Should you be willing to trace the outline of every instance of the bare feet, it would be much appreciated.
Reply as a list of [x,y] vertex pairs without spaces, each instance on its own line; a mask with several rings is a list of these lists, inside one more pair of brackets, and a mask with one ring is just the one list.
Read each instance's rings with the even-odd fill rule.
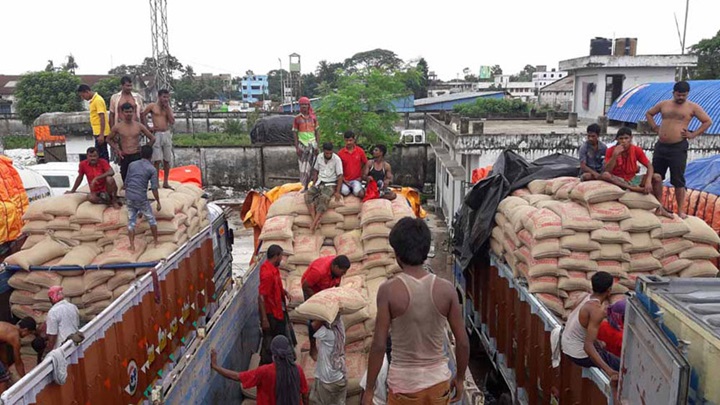
[[133,244],[132,242],[129,246],[129,251],[134,252],[135,250],[134,242]]
[[168,184],[163,184],[163,188],[166,189],[174,190],[175,189]]
[[663,216],[669,218],[674,218],[673,214],[669,212],[663,207],[662,206],[658,208],[657,208],[655,212],[656,215],[659,216]]
[[684,212],[678,212],[678,216],[682,219],[686,219],[687,218],[687,214]]

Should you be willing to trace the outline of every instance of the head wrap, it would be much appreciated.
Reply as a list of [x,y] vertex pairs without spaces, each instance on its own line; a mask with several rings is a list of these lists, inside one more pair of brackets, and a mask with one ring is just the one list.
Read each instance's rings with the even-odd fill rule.
[[308,97],[303,96],[298,100],[298,104],[300,105],[307,104],[309,109],[308,110],[308,115],[311,117],[315,120],[317,120],[317,117],[313,109],[310,101]]
[[607,311],[608,321],[612,327],[618,330],[623,330],[624,322],[624,318],[626,305],[626,301],[624,300],[619,301],[612,305],[608,306]]
[[309,105],[310,103],[310,99],[304,96],[298,100],[298,102],[300,105],[307,104]]
[[294,360],[295,353],[287,338],[283,335],[277,335],[271,342],[270,348],[276,369],[276,403],[279,405],[300,405],[300,379],[299,372]]
[[53,286],[49,288],[48,292],[48,296],[53,304],[64,299],[63,287],[59,286]]

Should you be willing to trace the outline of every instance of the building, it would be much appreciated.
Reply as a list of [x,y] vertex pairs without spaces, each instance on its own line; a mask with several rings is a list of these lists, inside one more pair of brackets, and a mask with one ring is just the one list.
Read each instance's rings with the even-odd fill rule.
[[554,69],[548,72],[544,66],[538,66],[537,71],[532,74],[532,80],[535,86],[535,88],[539,89],[550,84],[551,84],[568,76],[568,72],[564,71],[557,71]]
[[[648,83],[639,85],[628,90],[617,99],[610,108],[607,115],[609,119],[617,122],[631,124],[646,120],[645,112],[660,101],[671,99],[674,82],[665,82],[663,83]],[[720,135],[720,80],[702,80],[698,81],[689,81],[691,89],[688,100],[697,103],[708,113],[713,122],[712,126],[707,130],[705,134]],[[692,131],[698,128],[700,123],[697,119],[693,119],[687,129]],[[659,115],[655,119],[658,124],[662,121]]]
[[[413,94],[408,96],[398,98],[391,101],[392,104],[396,113],[410,113],[415,112],[414,102],[415,100]],[[291,103],[283,103],[280,107],[280,112],[287,113],[299,113],[299,105],[296,101]],[[316,113],[321,114],[318,110],[321,103],[321,98],[311,98],[310,101],[311,106]]]
[[534,101],[536,97],[536,90],[533,82],[515,82],[505,81],[504,76],[500,82],[481,82],[475,83],[475,88],[477,92],[498,91],[506,91],[511,97],[520,99],[523,101]]
[[414,108],[416,112],[439,111],[445,110],[450,111],[456,105],[471,103],[480,98],[505,98],[510,95],[508,92],[502,90],[498,91],[478,92],[468,92],[449,94],[441,96],[414,100]]
[[260,101],[264,101],[266,97],[269,98],[268,75],[253,75],[244,76],[241,81],[239,91],[240,91],[243,102],[254,103]]
[[593,119],[605,115],[613,103],[626,90],[641,84],[656,82],[670,82],[675,81],[677,67],[693,67],[697,65],[697,56],[691,55],[662,55],[620,56],[594,55],[561,61],[559,65],[561,71],[567,71],[574,76],[573,103],[573,111],[578,113],[578,117]]
[[566,76],[566,77],[540,88],[538,94],[538,104],[542,106],[548,106],[553,107],[557,111],[572,111],[573,101],[574,76]]
[[462,81],[456,80],[458,81],[453,81],[436,84],[432,85],[428,87],[428,97],[437,97],[446,95],[451,94],[464,92],[473,91],[475,83],[474,82]]

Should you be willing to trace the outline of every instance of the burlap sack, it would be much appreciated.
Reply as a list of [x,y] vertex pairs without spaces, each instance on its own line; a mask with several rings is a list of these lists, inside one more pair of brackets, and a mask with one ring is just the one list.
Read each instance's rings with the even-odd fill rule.
[[585,182],[581,182],[574,187],[570,196],[573,200],[585,203],[586,204],[592,204],[617,200],[624,195],[624,191],[619,187],[604,181],[587,181]]
[[104,216],[104,212],[107,206],[103,204],[94,204],[88,201],[86,201],[79,205],[76,211],[76,214],[70,217],[70,222],[78,224],[97,224],[103,222]]
[[571,230],[563,229],[561,220],[559,216],[548,209],[539,209],[531,213],[525,218],[524,223],[525,227],[535,239],[558,238],[566,235],[570,235],[575,232]]
[[658,241],[660,243],[660,247],[653,251],[653,256],[659,259],[662,259],[666,257],[674,255],[678,255],[682,252],[692,248],[696,245],[693,242],[686,239],[680,238],[669,238],[660,240],[655,239],[654,241]]
[[288,258],[288,263],[298,265],[307,265],[319,257],[320,251],[324,237],[321,235],[297,235],[293,241],[293,248],[294,254]]
[[386,267],[386,273],[387,273],[389,277],[391,277],[398,273],[402,272],[402,268],[396,263],[394,263],[387,266]]
[[62,276],[58,272],[52,271],[32,271],[25,280],[28,283],[38,286],[42,289],[48,289],[53,286],[57,286],[61,285],[62,280]]
[[566,315],[565,312],[563,300],[556,296],[551,294],[539,293],[535,294],[536,298],[547,308],[553,312],[556,315],[562,318]]
[[553,238],[538,240],[534,239],[527,230],[523,229],[518,233],[518,237],[523,244],[530,249],[533,259],[554,258],[565,256],[570,254],[570,251],[561,247],[559,239]]
[[525,227],[524,222],[530,215],[538,210],[537,208],[528,205],[526,206],[519,206],[515,208],[511,211],[510,217],[508,217],[509,222],[512,228],[512,232],[516,233]]
[[567,201],[549,206],[548,209],[552,211],[561,218],[562,226],[565,229],[569,229],[577,231],[590,231],[602,228],[603,224],[602,221],[594,220],[590,217],[590,213],[586,207],[575,202]]
[[296,312],[307,319],[322,320],[329,323],[333,322],[338,314],[343,315],[347,315],[353,313],[362,309],[368,305],[367,300],[358,292],[350,288],[332,288],[321,291],[311,297],[296,308]]
[[342,229],[346,231],[354,230],[360,228],[360,220],[358,214],[351,214],[343,216],[343,222],[338,226]]
[[111,278],[115,275],[115,271],[111,270],[87,270],[83,276],[83,282],[85,293],[100,285],[104,284]]
[[69,217],[75,215],[79,206],[88,199],[88,194],[75,193],[73,194],[66,194],[47,198],[44,206],[45,213],[55,216],[62,216]]
[[98,315],[103,311],[112,303],[112,299],[107,299],[109,300],[100,301],[87,305],[84,309],[80,310],[80,317],[82,321],[88,322]]
[[358,216],[356,215],[360,213],[362,206],[362,201],[360,198],[350,195],[343,198],[343,204],[335,208],[335,211],[345,216],[352,215]]
[[263,253],[267,252],[268,248],[273,245],[278,245],[283,249],[283,253],[289,255],[293,255],[294,251],[293,240],[268,240],[262,242],[259,248],[259,253]]
[[704,221],[698,217],[689,216],[684,220],[691,231],[683,236],[683,237],[694,242],[715,245],[720,244],[720,238],[716,232]]
[[23,242],[22,250],[26,250],[31,248],[46,238],[46,235],[42,234],[30,234],[26,239],[24,243]]
[[518,235],[511,230],[511,225],[507,224],[504,234],[504,239],[502,240],[503,246],[506,251],[512,252],[519,248],[522,244],[518,237]]
[[497,212],[494,217],[495,223],[498,227],[503,227],[509,221],[507,217],[501,213],[499,212]]
[[63,288],[63,292],[66,297],[81,297],[85,292],[84,278],[81,274],[80,276],[64,276],[62,280],[61,284]]
[[532,192],[527,188],[519,188],[521,189],[517,189],[510,193],[510,196],[519,197],[521,197],[532,194]]
[[542,179],[538,179],[530,182],[527,187],[532,194],[545,194],[546,187],[547,183],[547,180]]
[[389,243],[387,238],[381,238],[372,238],[362,241],[364,252],[366,254],[385,252],[391,252],[392,248]]
[[526,194],[528,195],[523,195],[521,198],[525,199],[530,205],[535,206],[539,203],[542,202],[550,201],[554,198],[553,197],[543,194]]
[[650,252],[664,247],[660,240],[651,238],[649,233],[645,232],[646,233],[630,233],[630,243],[623,244],[623,250],[627,253],[637,253]]
[[107,288],[111,291],[122,285],[128,284],[135,280],[135,270],[116,270],[114,276],[110,278],[107,282]]
[[49,198],[44,198],[42,199],[36,200],[30,203],[27,208],[22,217],[23,220],[28,221],[50,221],[55,217],[52,215],[47,213],[45,208],[50,200]]
[[[127,227],[128,223],[128,212],[126,206],[122,206],[122,207],[118,209],[111,207],[106,208],[103,214],[103,221],[97,225],[97,229],[102,230],[110,230],[122,228]],[[173,214],[170,218],[174,218],[174,212]]]
[[[196,198],[191,195],[183,193],[177,192],[169,194],[168,199],[173,200],[175,203],[176,209],[178,209],[182,212],[186,212],[189,208],[195,204]],[[161,204],[162,206],[162,199]]]
[[570,199],[570,195],[572,191],[579,182],[572,182],[574,183],[567,182],[569,183],[564,184],[558,188],[554,195],[557,200],[566,200]]
[[715,246],[700,243],[696,243],[695,246],[689,249],[682,251],[679,255],[680,259],[699,260],[709,260],[714,259],[720,256],[720,254]]
[[322,224],[335,224],[344,222],[344,218],[343,215],[337,212],[333,209],[328,209],[322,216],[320,222]]
[[591,239],[601,243],[616,244],[623,244],[631,242],[631,238],[629,233],[621,230],[619,223],[611,222],[605,222],[602,228],[591,232]]
[[391,265],[395,263],[395,259],[390,257],[390,255],[386,252],[380,252],[367,255],[365,259],[362,263],[364,269],[368,269],[373,267],[382,266],[386,266]]
[[505,251],[502,243],[498,241],[494,238],[490,238],[490,247],[492,252],[498,257],[502,257]]
[[648,232],[661,227],[661,223],[659,217],[653,213],[649,211],[638,209],[631,209],[631,217],[620,222],[620,226],[623,231],[627,231],[633,233],[644,232]]
[[336,223],[330,223],[326,224],[322,224],[319,229],[319,233],[321,234],[323,238],[329,238],[331,239],[344,233],[344,230],[338,227]]
[[171,254],[178,249],[177,245],[173,243],[161,243],[160,245],[147,247],[144,253],[139,257],[138,262],[142,263],[145,262],[154,262],[162,260],[167,258]]
[[125,284],[127,285],[122,285],[117,287],[116,289],[112,290],[112,299],[115,300],[118,298],[131,287],[130,286],[129,284]]
[[191,195],[195,199],[201,198],[205,192],[195,184],[183,183],[174,190],[179,193],[183,193]]
[[600,243],[591,239],[589,233],[585,232],[578,232],[573,235],[563,236],[560,240],[560,245],[561,247],[570,251],[591,252],[596,251],[601,249]]
[[679,273],[680,277],[687,278],[703,277],[708,278],[712,278],[717,277],[718,271],[716,267],[711,261],[705,260],[694,260],[692,264],[687,268],[683,270]]
[[651,232],[651,237],[661,239],[677,237],[681,237],[690,232],[688,225],[678,216],[674,214],[672,219],[663,216],[659,218],[661,226],[660,228],[653,229]]
[[77,241],[84,242],[96,241],[104,237],[104,231],[98,230],[96,225],[92,224],[85,224],[80,227],[80,230],[72,233],[71,238]]
[[[622,263],[618,261],[608,260],[603,260],[601,261],[597,261],[598,271],[603,271],[608,273],[614,277],[622,278],[627,277],[626,267],[627,263]],[[587,278],[589,281],[596,272],[587,272]]]
[[566,310],[571,311],[575,309],[589,294],[587,291],[568,291],[568,297],[564,301],[564,306]]
[[134,247],[134,251],[130,251],[130,245],[128,237],[120,237],[114,241],[112,248],[95,257],[92,264],[96,264],[101,266],[105,265],[114,264],[137,263],[139,258],[144,252],[148,244],[146,240],[142,238],[135,238]]
[[671,275],[676,274],[687,268],[694,263],[692,260],[682,259],[677,255],[674,255],[663,258],[661,261],[661,265],[663,267],[659,270],[659,274],[663,276]]
[[48,231],[47,225],[49,221],[35,220],[28,222],[22,227],[21,232],[28,234],[39,234],[43,235]]
[[379,237],[388,238],[390,233],[391,229],[386,226],[384,222],[374,222],[365,225],[362,229],[362,235],[361,239],[365,240]]
[[10,304],[23,305],[34,305],[35,301],[34,297],[36,293],[34,292],[23,290],[13,290],[9,298]]
[[17,265],[28,271],[31,266],[38,266],[56,258],[63,256],[70,251],[70,247],[68,245],[61,243],[49,238],[46,238],[29,249],[20,251],[9,256],[5,259],[5,263],[13,265]]
[[294,216],[278,216],[267,219],[262,229],[259,240],[265,240],[292,239],[293,237],[292,229],[294,218]]
[[393,216],[392,205],[390,201],[382,199],[374,199],[364,202],[362,205],[360,216],[361,226],[374,222],[385,222],[393,220]]
[[27,278],[33,273],[22,271],[18,271],[13,273],[11,277],[8,280],[8,285],[14,289],[28,291],[34,293],[38,292],[42,287],[36,284],[27,282]]
[[498,205],[497,211],[503,214],[508,220],[512,215],[513,211],[520,206],[525,206],[529,205],[527,201],[519,197],[509,196],[502,200]]
[[375,266],[377,267],[370,268],[364,271],[366,280],[372,280],[378,278],[387,278],[388,276],[386,269],[386,266]]
[[79,266],[86,266],[90,264],[97,255],[101,253],[101,248],[88,245],[80,245],[71,249],[60,261],[57,265],[64,266],[68,266],[72,265]]
[[[176,214],[182,212],[183,206],[176,203],[176,201],[170,198],[162,198],[162,196],[160,200],[162,209],[158,212],[156,203],[151,203],[154,215],[157,220],[172,220]],[[198,211],[198,215],[200,215],[200,211]]]
[[94,303],[108,300],[112,300],[112,291],[108,288],[107,284],[102,284],[90,290],[85,292],[82,297],[82,300],[86,307]]
[[558,288],[564,291],[568,292],[575,291],[579,291],[592,292],[592,287],[590,282],[586,276],[586,272],[578,271],[567,271],[568,275],[558,278]]
[[527,279],[528,283],[528,289],[530,293],[543,293],[555,295],[559,295],[558,286],[558,278],[554,276],[539,276],[537,277],[531,276]]
[[295,215],[309,215],[309,209],[305,201],[305,194],[298,194],[293,195],[293,204],[295,208]]
[[602,221],[618,222],[630,218],[631,216],[630,210],[624,205],[615,201],[607,201],[607,202],[588,204],[589,213],[592,219]]
[[581,181],[576,177],[572,177],[567,176],[563,177],[558,177],[554,179],[548,181],[546,188],[546,194],[556,195],[559,189],[564,186],[569,185],[573,186]]
[[630,254],[623,251],[622,244],[600,244],[600,249],[589,253],[592,260],[610,260],[626,262],[630,261]]
[[659,260],[654,257],[651,253],[646,252],[644,253],[640,253],[632,254],[631,257],[629,269],[628,272],[651,272],[660,269],[662,266]]
[[629,208],[633,209],[652,210],[659,208],[660,204],[657,200],[654,195],[650,194],[645,194],[634,192],[627,191],[623,196],[618,200]]
[[589,272],[592,271],[597,271],[598,267],[596,262],[590,259],[589,254],[584,252],[572,252],[571,255],[563,257],[558,260],[558,268],[566,270],[585,271]]
[[534,259],[528,247],[522,246],[514,253],[517,260],[526,264],[528,268],[528,275],[534,277],[549,276],[553,276],[557,277],[558,273],[558,259],[554,258],[538,259]]

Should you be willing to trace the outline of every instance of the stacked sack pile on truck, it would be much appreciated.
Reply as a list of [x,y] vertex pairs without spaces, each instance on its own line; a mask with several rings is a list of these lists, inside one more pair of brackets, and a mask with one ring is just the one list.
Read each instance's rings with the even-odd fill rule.
[[[260,237],[262,244],[259,252],[264,252],[272,243],[283,247],[284,256],[280,266],[282,280],[291,297],[289,306],[292,310],[290,316],[298,343],[298,360],[311,384],[314,379],[315,362],[310,358],[307,319],[323,319],[330,322],[336,317],[332,314],[316,315],[325,311],[340,313],[346,330],[346,358],[348,373],[348,400],[359,400],[360,389],[359,382],[366,369],[367,355],[372,339],[377,311],[376,300],[379,286],[400,271],[388,240],[392,226],[403,217],[416,217],[408,201],[401,193],[395,200],[373,199],[363,203],[358,197],[349,196],[338,202],[333,199],[327,212],[323,215],[320,227],[314,232],[310,231],[311,219],[302,194],[293,191],[284,195],[270,206]],[[338,300],[332,299],[339,293],[326,290],[314,295],[303,308],[301,277],[311,262],[318,258],[330,255],[346,255],[352,263],[337,290],[351,290],[353,293],[344,293]],[[334,306],[335,301],[341,302],[339,309]]]
[[718,273],[716,262],[720,240],[717,233],[701,219],[690,215],[684,220],[675,215],[671,218],[654,215],[660,204],[654,196],[625,191],[614,185],[601,181],[580,182],[575,177],[560,177],[550,180],[534,180],[526,188],[517,190],[499,203],[490,241],[492,251],[512,268],[515,276],[526,280],[530,291],[560,317],[566,317],[591,290],[590,278],[596,271],[606,271],[615,277],[611,302],[619,300],[628,289],[634,289],[637,276],[654,274],[669,277],[716,277]]
[[[22,231],[29,235],[20,251],[8,257],[4,263],[30,270],[30,266],[43,266],[52,270],[16,271],[7,283],[14,289],[10,297],[12,313],[19,318],[31,316],[41,323],[51,306],[47,292],[51,286],[63,285],[65,296],[78,307],[83,321],[89,321],[129,288],[135,279],[150,271],[153,267],[142,267],[113,270],[102,269],[102,266],[155,262],[162,260],[209,224],[207,201],[202,197],[203,191],[197,185],[173,183],[174,190],[159,189],[161,211],[152,203],[157,221],[159,245],[154,247],[149,225],[145,219],[138,219],[135,231],[135,249],[131,251],[128,235],[128,215],[126,207],[116,208],[88,202],[86,193],[69,194],[42,199],[32,202],[22,218],[26,221]],[[101,266],[101,269],[52,271],[53,266]],[[152,193],[148,191],[148,198],[153,199]]]

